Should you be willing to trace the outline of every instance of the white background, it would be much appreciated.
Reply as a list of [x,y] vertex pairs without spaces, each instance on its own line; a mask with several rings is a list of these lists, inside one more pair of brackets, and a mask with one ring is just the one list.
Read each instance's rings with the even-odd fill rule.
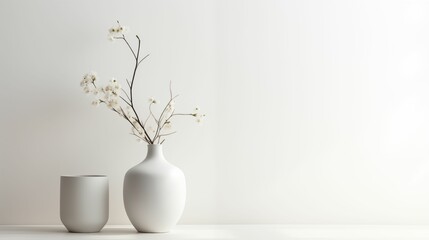
[[179,132],[167,140],[164,147],[166,158],[185,172],[188,186],[188,198],[181,224],[252,223],[429,224],[429,218],[429,13],[429,1],[295,1],[255,0],[191,1],[108,1],[2,0],[0,4],[1,35],[0,46],[1,91],[0,136],[0,224],[59,224],[59,179],[62,174],[108,174],[110,181],[110,224],[129,224],[122,204],[122,183],[125,172],[144,158],[147,147],[130,136],[128,124],[103,107],[90,107],[91,97],[82,93],[79,83],[84,73],[95,69],[103,82],[113,77],[120,79],[129,78],[132,72],[132,57],[122,42],[108,42],[106,30],[118,20],[132,28],[129,37],[139,33],[143,40],[143,53],[152,53],[138,74],[136,86],[139,109],[144,113],[147,107],[147,98],[154,95],[162,104],[168,99],[168,82],[173,81],[173,90],[180,95],[177,105],[179,110],[190,111],[197,105],[207,114],[207,121],[200,127],[191,119],[180,119],[176,124]]

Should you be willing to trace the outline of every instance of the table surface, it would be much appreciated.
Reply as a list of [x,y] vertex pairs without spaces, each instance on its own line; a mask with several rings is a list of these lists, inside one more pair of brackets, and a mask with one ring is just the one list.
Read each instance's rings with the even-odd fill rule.
[[429,226],[421,225],[417,226],[391,225],[387,226],[381,225],[368,225],[363,226],[359,225],[181,225],[177,226],[169,233],[154,234],[144,233],[137,233],[132,226],[106,226],[100,233],[68,233],[63,226],[41,225],[22,226],[0,225],[0,240],[36,239],[35,240],[41,239],[45,240],[54,239],[95,239],[99,240],[106,239],[125,239],[176,240],[211,240],[222,239],[237,240],[241,239],[251,240],[255,239],[262,240],[327,240],[382,240],[418,240],[429,239]]

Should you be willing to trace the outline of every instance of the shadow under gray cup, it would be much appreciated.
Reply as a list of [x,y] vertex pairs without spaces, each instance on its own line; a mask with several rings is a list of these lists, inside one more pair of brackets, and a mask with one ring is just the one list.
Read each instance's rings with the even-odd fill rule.
[[60,219],[69,232],[81,232],[83,233],[98,232],[102,229],[107,222],[109,214],[109,189],[107,176],[103,175],[79,175],[75,176],[61,176],[60,199]]

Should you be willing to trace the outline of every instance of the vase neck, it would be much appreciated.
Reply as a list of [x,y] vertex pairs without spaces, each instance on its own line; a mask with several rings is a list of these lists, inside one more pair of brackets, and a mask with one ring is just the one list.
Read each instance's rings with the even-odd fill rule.
[[148,144],[148,148],[147,155],[145,161],[147,160],[151,160],[151,159],[155,160],[159,160],[166,161],[164,157],[163,152],[162,145],[158,144],[150,144],[149,146]]

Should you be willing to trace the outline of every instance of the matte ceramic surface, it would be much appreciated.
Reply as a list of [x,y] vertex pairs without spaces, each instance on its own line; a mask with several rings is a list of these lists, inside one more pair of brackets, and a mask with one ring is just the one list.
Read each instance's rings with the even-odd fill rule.
[[124,191],[123,193],[126,212],[133,226],[140,232],[168,232],[177,223],[181,216],[184,208],[186,196],[186,186],[184,174],[180,169],[167,162],[163,155],[162,149],[162,145],[149,145],[146,159],[131,169],[127,172],[124,181]]
[[61,176],[60,213],[61,220],[69,232],[83,232],[87,233],[92,232],[99,232],[107,222],[109,214],[109,195],[108,178],[103,175],[82,175],[78,176]]

